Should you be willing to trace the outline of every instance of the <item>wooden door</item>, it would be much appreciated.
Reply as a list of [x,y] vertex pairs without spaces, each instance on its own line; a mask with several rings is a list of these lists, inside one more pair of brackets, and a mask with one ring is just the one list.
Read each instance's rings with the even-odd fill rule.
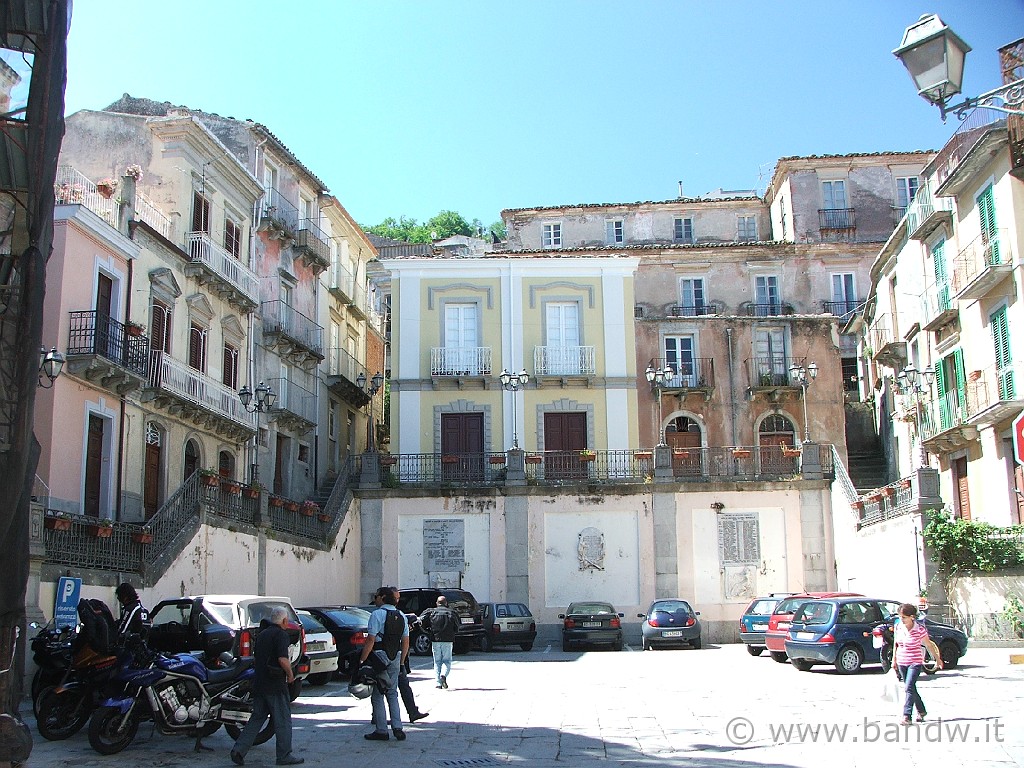
[[276,433],[275,465],[273,486],[275,495],[283,495],[285,486],[284,468],[288,447],[288,438],[280,433]]
[[679,417],[673,423],[674,429],[665,431],[665,441],[673,450],[673,475],[696,476],[702,474],[702,436],[699,426],[689,418]]
[[89,414],[84,485],[84,514],[93,517],[99,517],[102,489],[104,420],[96,415]]
[[968,480],[967,457],[960,457],[953,460],[951,465],[954,485],[954,500],[956,517],[965,520],[971,520]]
[[441,421],[441,477],[451,481],[467,481],[484,479],[484,462],[483,413],[459,413],[457,414],[442,414]]
[[144,513],[147,520],[151,518],[157,511],[160,505],[159,482],[159,477],[161,462],[161,444],[147,442],[145,451],[144,488]]
[[545,475],[547,479],[566,479],[587,477],[589,464],[581,461],[579,453],[588,448],[587,439],[587,421],[585,413],[557,413],[546,413],[544,417],[545,463]]
[[798,469],[797,458],[783,455],[783,447],[794,448],[794,439],[792,435],[772,434],[761,434],[759,442],[760,464],[762,474],[792,474]]
[[96,309],[95,326],[95,352],[110,359],[120,360],[118,345],[119,340],[115,338],[111,324],[111,313],[113,298],[113,280],[108,276],[101,273],[97,277]]

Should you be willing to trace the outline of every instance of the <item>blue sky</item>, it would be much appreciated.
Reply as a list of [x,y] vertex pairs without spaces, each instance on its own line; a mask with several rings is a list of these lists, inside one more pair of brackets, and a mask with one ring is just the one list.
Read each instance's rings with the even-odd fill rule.
[[920,1],[889,0],[760,2],[639,0],[472,0],[375,2],[342,0],[178,0],[167,4],[124,0],[77,0],[70,33],[67,111],[102,108],[126,93],[266,123],[327,185],[361,224],[374,224],[390,214],[425,219],[446,208],[491,224],[505,207],[672,199],[682,179],[685,195],[696,196],[718,188],[763,190],[779,156],[940,148],[955,128],[915,94],[911,79],[892,54],[905,28],[925,13],[935,12],[970,44],[964,92],[975,95],[1000,84],[996,48],[1024,35],[1024,0]]

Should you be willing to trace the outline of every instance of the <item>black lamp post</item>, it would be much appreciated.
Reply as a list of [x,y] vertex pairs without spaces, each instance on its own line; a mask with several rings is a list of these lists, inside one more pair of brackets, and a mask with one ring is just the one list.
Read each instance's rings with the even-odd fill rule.
[[805,367],[803,365],[791,364],[789,371],[791,381],[797,384],[801,387],[802,395],[804,430],[804,442],[810,442],[810,438],[808,417],[806,395],[808,386],[815,380],[818,372],[818,366],[813,361]]
[[665,437],[665,432],[663,423],[662,396],[662,391],[670,380],[675,377],[675,372],[667,363],[663,369],[653,367],[653,361],[648,366],[645,373],[646,378],[650,385],[657,399],[658,409],[658,435],[659,441],[658,446],[663,446],[666,444]]
[[56,379],[62,371],[63,366],[65,362],[65,358],[54,347],[48,352],[43,348],[40,349],[40,362],[38,376],[38,386],[47,389],[52,388]]
[[903,395],[913,395],[913,404],[919,451],[919,459],[921,467],[927,466],[927,453],[923,443],[923,437],[921,415],[921,395],[930,391],[930,386],[935,374],[933,368],[927,367],[920,371],[911,363],[897,375],[897,386]]
[[524,388],[529,380],[529,375],[524,368],[519,374],[515,375],[510,373],[507,369],[503,369],[499,375],[499,380],[504,390],[512,393],[513,439],[511,447],[513,451],[519,449],[517,433],[517,394],[519,390]]
[[365,372],[360,372],[356,380],[357,387],[368,395],[370,408],[369,413],[370,439],[370,444],[367,448],[368,452],[376,452],[377,448],[376,443],[376,431],[373,419],[373,398],[383,385],[384,378],[380,370],[371,377],[368,387]]
[[[247,412],[254,413],[266,412],[270,410],[276,400],[277,396],[273,389],[261,380],[255,389],[255,400],[253,400],[254,392],[249,389],[248,385],[244,385],[238,393],[239,398]],[[259,475],[258,459],[259,439],[259,421],[257,416],[257,433],[254,439],[254,458],[251,470],[251,482],[254,484],[258,483]]]

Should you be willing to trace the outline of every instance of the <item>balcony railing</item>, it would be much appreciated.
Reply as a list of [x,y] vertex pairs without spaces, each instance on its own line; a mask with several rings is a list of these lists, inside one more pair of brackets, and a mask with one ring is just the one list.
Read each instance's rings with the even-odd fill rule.
[[832,209],[818,209],[820,230],[846,230],[855,229],[855,209],[851,208],[836,208]]
[[354,383],[358,378],[360,373],[365,375],[368,380],[371,375],[361,363],[344,349],[340,348],[335,348],[328,351],[327,362],[327,376],[342,376]]
[[284,411],[312,424],[316,424],[317,420],[316,407],[316,398],[315,394],[292,381],[282,378],[267,380],[267,384],[277,393],[277,399],[274,405],[273,411]]
[[792,358],[782,354],[751,358],[747,360],[750,386],[754,388],[788,386],[798,386],[790,381],[789,368],[793,365],[804,366],[807,358]]
[[968,414],[966,390],[953,390],[944,393],[941,397],[935,398],[922,413],[922,427],[923,437],[927,439],[947,430],[966,424]]
[[672,317],[690,317],[714,315],[717,313],[716,308],[713,304],[707,303],[701,303],[693,305],[674,305],[670,308],[669,315]]
[[763,303],[745,303],[742,308],[747,316],[760,317],[770,317],[788,315],[793,314],[794,310],[793,306],[787,303],[778,301]]
[[292,341],[321,359],[323,358],[323,328],[282,300],[276,300],[262,303],[262,315],[265,334],[282,334]]
[[822,307],[824,313],[846,318],[858,310],[865,302],[862,298],[857,300],[827,300],[822,302]]
[[936,174],[935,182],[937,187],[942,185],[949,176],[953,174],[970,151],[986,133],[1001,124],[1005,125],[1006,115],[995,110],[984,108],[973,109],[960,124],[955,132],[931,162]]
[[492,376],[491,347],[469,347],[463,348],[433,347],[431,351],[431,362],[430,369],[432,377],[461,376]]
[[70,318],[67,356],[96,355],[106,359],[143,378],[147,376],[149,352],[149,339],[141,335],[133,335],[128,332],[126,325],[94,310],[70,312]]
[[262,219],[267,220],[276,225],[287,230],[294,236],[298,228],[298,209],[276,188],[271,188],[265,192],[261,210]]
[[298,223],[295,245],[315,261],[325,267],[329,262],[330,256],[330,248],[327,236],[313,219],[300,219]]
[[868,345],[871,350],[871,356],[878,361],[886,364],[893,363],[906,359],[906,342],[898,339],[892,325],[892,315],[883,313],[869,328],[867,334]]
[[933,330],[954,317],[957,313],[957,305],[952,299],[953,292],[951,281],[947,280],[941,283],[933,283],[926,287],[925,291],[922,295],[922,305],[923,325],[926,330]]
[[596,371],[595,356],[595,346],[571,346],[567,347],[545,346],[535,347],[534,358],[535,375],[543,376],[594,375]]
[[161,211],[158,206],[141,193],[136,191],[135,204],[135,216],[156,231],[166,239],[173,240],[173,228],[170,218]]
[[201,231],[192,231],[187,234],[188,245],[187,250],[191,261],[203,264],[225,282],[232,286],[254,305],[259,303],[259,279],[257,275],[225,249],[215,243],[209,234]]
[[1012,258],[1009,248],[1009,241],[1005,236],[1005,230],[998,230],[994,236],[982,234],[977,237],[958,253],[953,263],[953,291],[957,298],[974,299],[981,298],[992,285],[1002,279],[1011,268]]
[[344,299],[351,301],[353,297],[353,288],[354,280],[350,271],[340,263],[336,263],[331,266],[329,277],[329,290],[342,294]]
[[694,388],[709,389],[714,387],[714,362],[712,358],[692,358],[680,361],[668,361],[664,358],[653,358],[648,365],[657,370],[664,370],[666,365],[673,371],[673,375],[664,381],[662,388],[668,390],[689,389]]
[[196,405],[211,413],[234,422],[251,430],[255,430],[255,416],[245,410],[236,392],[232,389],[202,373],[176,360],[167,353],[156,351],[152,353],[150,386]]
[[1007,417],[1016,415],[1024,401],[1024,393],[1021,386],[1024,381],[1024,363],[1019,362],[1000,368],[994,365],[985,369],[971,372],[966,383],[966,403],[967,415],[970,420],[976,422],[981,415],[984,423],[993,423]]
[[946,198],[933,199],[923,190],[915,198],[907,209],[906,228],[907,237],[922,240],[927,238],[944,216],[948,219],[952,208],[952,201]]
[[57,205],[79,204],[84,206],[100,217],[113,227],[117,227],[117,203],[113,197],[107,197],[99,193],[95,184],[72,166],[63,165],[58,167],[54,185],[55,201]]

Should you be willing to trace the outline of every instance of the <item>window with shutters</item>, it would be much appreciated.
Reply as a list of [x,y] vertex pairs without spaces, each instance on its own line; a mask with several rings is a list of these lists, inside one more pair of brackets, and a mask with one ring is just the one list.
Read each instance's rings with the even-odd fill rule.
[[606,244],[619,244],[624,242],[624,224],[622,220],[606,220]]
[[223,384],[233,390],[238,390],[238,349],[230,344],[225,343],[223,351]]
[[755,216],[737,216],[737,241],[757,241],[757,228]]
[[692,218],[686,217],[678,217],[674,219],[674,228],[673,237],[674,241],[687,244],[693,244],[694,240],[693,233],[693,222]]
[[684,336],[665,336],[664,341],[664,356],[665,364],[674,371],[672,377],[665,385],[669,387],[691,387],[698,386],[695,365],[695,344],[693,335]]
[[896,183],[896,205],[898,218],[902,218],[910,204],[915,198],[920,186],[920,182],[919,177],[915,176],[909,177],[898,177],[895,179]]
[[561,226],[560,222],[551,222],[542,224],[542,247],[549,248],[561,247],[562,242],[561,231]]
[[190,327],[189,336],[189,346],[188,363],[191,368],[204,373],[206,369],[206,349],[207,333],[206,329],[197,324],[193,323]]
[[192,231],[199,232],[210,233],[210,203],[199,191],[194,191],[193,196]]
[[827,180],[822,182],[823,208],[832,210],[837,209],[843,209],[847,208],[847,201],[845,187],[845,181],[841,180]]
[[931,245],[929,249],[933,266],[933,274],[935,279],[937,308],[938,312],[943,312],[951,309],[950,283],[947,271],[945,256],[945,238],[940,238]]
[[241,253],[241,227],[229,218],[226,218],[224,232],[224,248],[236,259],[240,259]]
[[162,302],[154,300],[151,307],[150,330],[150,337],[151,351],[171,353],[172,312],[170,307]]
[[1001,264],[999,235],[996,222],[993,191],[993,187],[990,185],[977,197],[976,202],[980,218],[981,234],[986,247],[986,260],[989,265]]
[[936,385],[939,402],[939,413],[940,429],[945,430],[964,423],[966,408],[966,381],[961,350],[957,349],[951,354],[942,359],[936,366]]
[[1009,335],[1007,315],[1007,308],[1005,305],[988,317],[993,339],[996,365],[996,372],[998,391],[998,399],[1003,401],[1016,399],[1012,356]]
[[703,278],[680,278],[679,284],[680,288],[680,306],[682,310],[681,315],[686,316],[703,315],[705,306],[705,290]]
[[758,316],[776,316],[781,314],[781,300],[779,286],[779,277],[775,275],[761,275],[755,277],[755,299],[754,314]]

